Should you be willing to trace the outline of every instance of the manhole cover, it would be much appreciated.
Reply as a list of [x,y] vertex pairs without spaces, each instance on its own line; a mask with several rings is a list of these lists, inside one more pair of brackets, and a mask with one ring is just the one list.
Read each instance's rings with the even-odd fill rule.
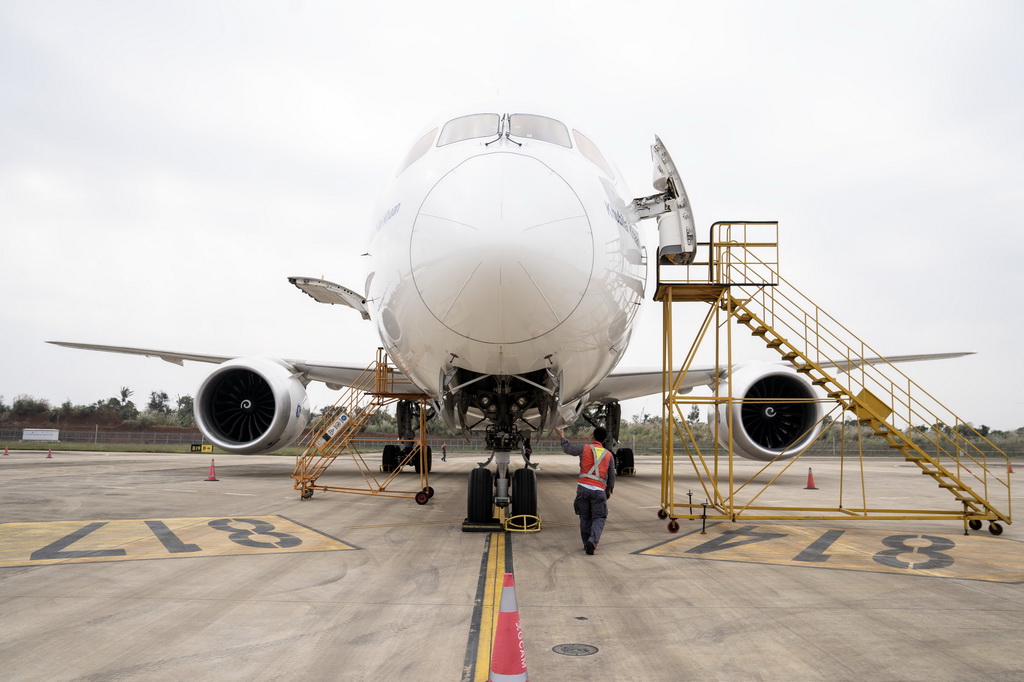
[[571,656],[585,656],[594,654],[598,652],[598,648],[591,645],[583,644],[564,644],[553,647],[553,651],[560,654]]

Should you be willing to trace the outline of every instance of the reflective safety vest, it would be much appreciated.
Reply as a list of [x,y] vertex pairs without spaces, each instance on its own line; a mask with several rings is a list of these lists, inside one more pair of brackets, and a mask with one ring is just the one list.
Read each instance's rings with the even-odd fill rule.
[[581,472],[578,483],[597,487],[606,490],[607,477],[609,465],[612,459],[608,450],[593,444],[586,444],[583,449],[580,460]]

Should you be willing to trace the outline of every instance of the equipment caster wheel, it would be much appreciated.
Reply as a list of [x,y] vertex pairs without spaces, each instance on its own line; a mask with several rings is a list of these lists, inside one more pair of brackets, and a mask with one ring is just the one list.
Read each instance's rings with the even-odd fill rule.
[[995,536],[1001,535],[1003,531],[1003,527],[999,523],[993,522],[989,526],[989,532],[993,535],[997,535]]
[[658,518],[661,520],[665,520],[668,516],[668,512],[664,509],[659,509],[657,513]]
[[975,519],[970,519],[968,523],[969,528],[976,531],[982,528],[982,524],[981,520]]
[[301,495],[301,499],[304,500],[310,499],[313,495],[314,491],[311,489],[305,489],[307,490],[303,490]]
[[680,530],[680,525],[676,519],[672,519],[668,524],[667,528],[670,533],[676,533]]
[[434,496],[435,492],[433,488],[429,486],[424,489],[428,496],[428,498],[432,498]]
[[425,505],[428,501],[430,499],[430,495],[425,491],[421,491],[416,493],[415,497],[415,501],[420,505]]

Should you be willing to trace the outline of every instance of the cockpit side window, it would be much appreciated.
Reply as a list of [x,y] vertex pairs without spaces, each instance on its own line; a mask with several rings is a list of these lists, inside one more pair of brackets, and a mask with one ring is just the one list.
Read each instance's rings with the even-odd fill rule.
[[573,133],[577,147],[582,154],[596,165],[607,174],[610,179],[614,180],[615,176],[610,167],[594,143],[588,138],[574,128]]
[[438,147],[466,140],[487,137],[496,137],[499,133],[500,115],[492,113],[482,113],[455,118],[444,125],[437,143]]
[[409,152],[396,174],[396,178],[429,150],[437,133],[438,129],[434,128],[417,141]]
[[568,131],[564,124],[554,119],[542,116],[529,114],[511,114],[510,119],[509,134],[514,137],[533,139],[544,141],[568,148],[572,146]]

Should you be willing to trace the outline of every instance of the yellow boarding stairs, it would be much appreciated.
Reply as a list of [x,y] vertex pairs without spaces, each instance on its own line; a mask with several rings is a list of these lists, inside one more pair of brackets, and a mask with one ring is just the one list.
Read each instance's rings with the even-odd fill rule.
[[[378,349],[376,359],[341,395],[336,403],[328,409],[307,435],[299,441],[295,467],[292,476],[295,489],[300,491],[302,499],[309,499],[315,490],[380,496],[413,498],[420,504],[425,504],[433,495],[433,489],[429,485],[426,438],[427,398],[406,381],[395,377],[394,369],[389,366],[383,349]],[[420,422],[419,439],[401,461],[389,472],[382,465],[378,471],[387,475],[379,480],[358,450],[358,442],[372,439],[362,431],[378,410],[387,405],[404,399],[420,401]],[[356,465],[363,481],[363,487],[326,485],[317,482],[340,455],[348,454]],[[416,463],[421,487],[415,490],[395,490],[389,489],[403,468],[411,463]]]
[[[934,511],[925,516],[899,518],[962,518],[966,527],[977,530],[988,520],[990,532],[997,535],[1003,531],[999,522],[1011,523],[1010,468],[1008,457],[967,423],[960,419],[789,283],[778,272],[778,256],[764,258],[765,247],[777,249],[777,223],[715,223],[710,236],[708,262],[699,264],[706,275],[687,274],[683,288],[690,284],[699,295],[688,300],[711,300],[708,291],[719,292],[715,304],[766,344],[834,401],[880,438],[954,497],[961,510],[953,512]],[[659,288],[665,284],[659,271]],[[998,497],[1001,510],[991,499]]]

